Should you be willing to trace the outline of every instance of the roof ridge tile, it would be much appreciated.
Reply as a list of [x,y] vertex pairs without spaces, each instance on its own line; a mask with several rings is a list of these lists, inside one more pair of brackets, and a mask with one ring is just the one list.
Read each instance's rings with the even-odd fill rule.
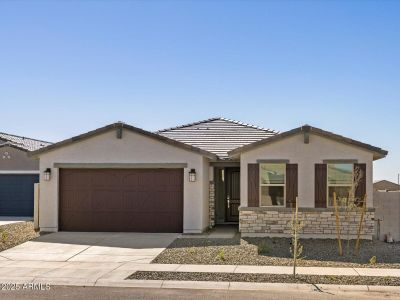
[[201,124],[218,120],[222,120],[228,122],[229,122],[246,127],[260,130],[277,134],[281,132],[272,129],[254,125],[252,124],[246,123],[236,120],[223,117],[213,117],[211,118],[210,118],[198,121],[180,125],[163,129],[155,131],[155,133],[163,133],[169,131],[180,129],[197,125]]

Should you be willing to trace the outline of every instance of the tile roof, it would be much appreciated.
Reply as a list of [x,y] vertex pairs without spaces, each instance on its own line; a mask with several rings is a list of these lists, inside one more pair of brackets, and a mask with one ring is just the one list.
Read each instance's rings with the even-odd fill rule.
[[5,145],[10,145],[26,151],[34,151],[49,145],[52,143],[39,140],[29,138],[20,136],[3,133],[0,132],[0,146]]
[[160,130],[155,133],[199,148],[215,154],[221,159],[228,159],[228,152],[239,147],[261,140],[271,137],[279,133],[273,130],[260,127],[221,117],[218,117],[209,119],[166,129]]
[[155,139],[161,142],[181,148],[191,151],[196,152],[212,159],[217,159],[216,155],[212,153],[194,146],[187,144],[181,142],[149,131],[144,130],[140,128],[129,125],[122,122],[117,122],[82,134],[59,142],[55,143],[43,148],[37,150],[31,153],[32,156],[36,156],[49,151],[89,138],[93,137],[99,134],[101,134],[107,131],[116,129],[119,130],[128,130],[140,134],[144,135],[150,138]]

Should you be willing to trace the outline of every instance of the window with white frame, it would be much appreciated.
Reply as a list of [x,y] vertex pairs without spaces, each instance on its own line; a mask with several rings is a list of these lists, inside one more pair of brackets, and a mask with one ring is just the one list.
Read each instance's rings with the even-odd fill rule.
[[285,206],[285,188],[286,166],[284,163],[264,163],[260,165],[260,206]]
[[334,193],[336,193],[337,205],[346,205],[347,202],[353,190],[353,164],[349,163],[336,163],[332,164],[327,164],[327,191],[328,195],[327,199],[328,201],[327,206],[334,206]]

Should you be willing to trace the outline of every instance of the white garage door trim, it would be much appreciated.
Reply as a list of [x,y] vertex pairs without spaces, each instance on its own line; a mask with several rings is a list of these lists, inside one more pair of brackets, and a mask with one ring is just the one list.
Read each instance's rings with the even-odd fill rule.
[[58,168],[69,169],[67,168],[76,169],[116,169],[154,169],[167,168],[165,169],[187,168],[187,163],[54,163],[54,168]]
[[33,175],[40,174],[40,171],[36,170],[1,170],[0,173],[0,175],[5,174],[24,175]]

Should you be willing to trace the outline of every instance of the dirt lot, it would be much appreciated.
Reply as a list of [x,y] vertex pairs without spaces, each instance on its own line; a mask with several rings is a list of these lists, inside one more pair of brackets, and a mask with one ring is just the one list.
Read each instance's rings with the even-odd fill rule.
[[8,249],[39,236],[39,232],[35,232],[33,222],[29,221],[27,222],[23,222],[15,223],[7,225],[0,226],[0,251]]
[[[189,238],[177,239],[165,250],[157,257],[153,261],[153,263],[202,264],[258,265],[277,265],[290,266],[292,263],[290,248],[291,244],[291,240],[287,238],[242,238],[237,237],[232,239],[209,239]],[[302,259],[299,260],[298,265],[303,266],[358,267],[391,268],[400,268],[400,243],[390,244],[378,241],[362,241],[360,253],[358,256],[353,255],[354,241],[350,241],[349,249],[347,246],[347,241],[343,241],[344,250],[345,256],[338,256],[337,249],[337,241],[330,239],[305,239],[300,241],[303,246],[303,250]],[[372,257],[376,257],[376,263],[370,261]]]

